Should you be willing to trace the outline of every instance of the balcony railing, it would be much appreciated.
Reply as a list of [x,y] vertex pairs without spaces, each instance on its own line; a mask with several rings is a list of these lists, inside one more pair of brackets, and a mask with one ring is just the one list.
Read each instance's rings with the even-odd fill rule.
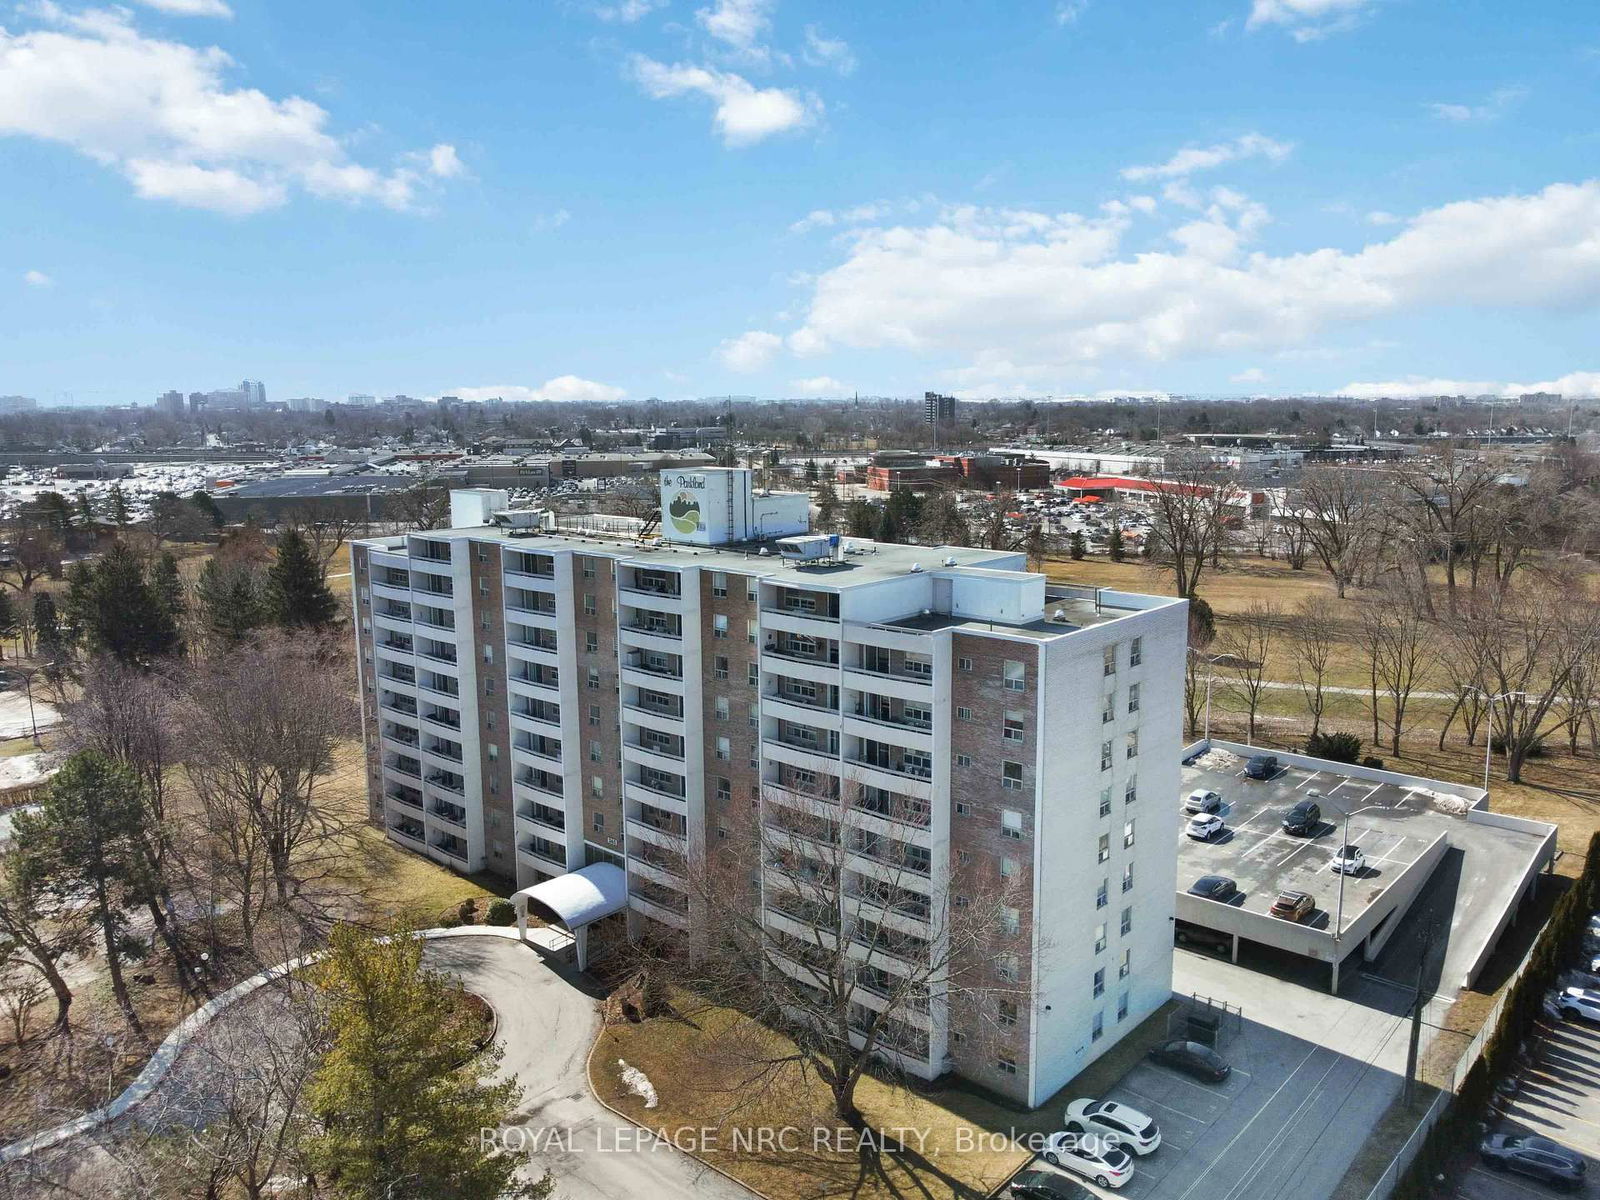
[[557,829],[565,829],[565,816],[563,811],[544,805],[531,803],[520,806],[517,811],[517,816],[525,820],[533,821]]
[[464,783],[458,777],[454,778],[442,772],[436,772],[427,776],[427,781],[430,785],[459,794],[464,794]]
[[930,732],[933,727],[931,719],[912,719],[879,710],[873,711],[864,706],[858,705],[850,712],[854,718],[888,727],[904,729],[917,732]]
[[642,779],[628,780],[626,784],[639,788],[648,793],[659,795],[679,803],[685,802],[686,797],[685,792],[681,790],[673,790]]
[[465,827],[465,811],[442,805],[434,805],[430,811],[433,816],[458,826]]
[[630,622],[620,626],[623,631],[642,635],[666,638],[673,640],[682,640],[681,628],[675,628],[666,623]]
[[855,765],[923,781],[931,780],[932,775],[931,765],[903,759],[883,759],[846,755],[846,762]]
[[419,810],[424,806],[420,795],[414,796],[408,793],[396,790],[392,790],[386,793],[387,798],[400,804]]
[[458,838],[449,837],[436,839],[429,843],[431,847],[440,851],[451,857],[464,862],[468,861],[468,848],[466,843]]
[[636,670],[658,677],[679,680],[683,678],[681,665],[675,668],[670,666],[652,663],[641,659],[627,661],[625,665],[627,669]]
[[769,643],[763,648],[763,653],[779,659],[815,666],[839,666],[839,656],[836,648],[823,650],[819,652],[808,653],[790,648],[785,648],[776,643]]

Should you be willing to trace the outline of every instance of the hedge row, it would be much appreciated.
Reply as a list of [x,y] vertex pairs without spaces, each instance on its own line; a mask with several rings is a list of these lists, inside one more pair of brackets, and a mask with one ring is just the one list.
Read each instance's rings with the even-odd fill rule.
[[1543,998],[1579,953],[1589,917],[1600,899],[1600,831],[1591,837],[1583,873],[1558,901],[1534,945],[1525,970],[1508,992],[1495,1027],[1479,1057],[1390,1195],[1396,1200],[1428,1200],[1438,1194],[1434,1177],[1447,1173],[1466,1147],[1477,1147],[1495,1082],[1514,1071],[1520,1050],[1540,1017]]

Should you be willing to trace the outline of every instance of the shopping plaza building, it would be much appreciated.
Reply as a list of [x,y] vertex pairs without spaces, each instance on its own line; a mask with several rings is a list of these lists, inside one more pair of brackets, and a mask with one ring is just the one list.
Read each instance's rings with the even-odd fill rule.
[[[1015,896],[995,933],[1009,948],[985,966],[1018,990],[997,1034],[965,1029],[960,998],[934,988],[929,1002],[899,1015],[892,1045],[901,1065],[927,1079],[951,1071],[1030,1106],[1041,1102],[1170,997],[1186,605],[1179,600],[1050,583],[1014,551],[884,544],[809,532],[809,497],[758,490],[748,470],[663,471],[660,530],[575,528],[542,511],[511,509],[504,491],[453,491],[450,528],[354,542],[352,568],[371,813],[395,843],[464,872],[492,872],[515,884],[520,901],[582,933],[597,922],[636,937],[692,938],[702,916],[692,874],[793,812],[833,805],[850,831],[840,889],[905,931],[936,936],[948,906],[964,903],[952,880],[974,871],[1004,881]],[[749,884],[764,921],[776,929],[792,919],[782,891],[758,871]],[[870,972],[912,969],[875,952]],[[864,963],[862,1004],[875,1002]],[[864,907],[839,922],[844,937]]]

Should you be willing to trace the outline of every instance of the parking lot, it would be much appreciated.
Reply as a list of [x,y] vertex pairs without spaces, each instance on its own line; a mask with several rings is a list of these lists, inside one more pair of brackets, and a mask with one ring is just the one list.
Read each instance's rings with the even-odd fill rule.
[[[1578,1020],[1551,1024],[1540,1039],[1536,1064],[1520,1073],[1521,1086],[1492,1131],[1534,1134],[1554,1141],[1583,1155],[1588,1163],[1588,1179],[1581,1193],[1593,1192],[1600,1184],[1600,1028]],[[1455,1194],[1467,1200],[1527,1200],[1555,1195],[1555,1188],[1527,1177],[1497,1172],[1476,1161],[1462,1176]]]

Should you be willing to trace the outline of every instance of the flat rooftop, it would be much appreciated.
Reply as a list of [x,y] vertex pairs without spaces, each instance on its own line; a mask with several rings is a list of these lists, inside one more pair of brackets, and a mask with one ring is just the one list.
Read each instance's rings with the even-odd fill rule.
[[329,495],[379,493],[403,491],[417,484],[420,477],[412,475],[369,474],[334,474],[326,475],[285,476],[244,482],[216,493],[217,498],[263,498],[316,497]]
[[[1342,921],[1346,929],[1443,833],[1462,858],[1444,966],[1445,977],[1459,978],[1492,932],[1501,914],[1516,897],[1525,872],[1540,852],[1545,839],[1534,832],[1474,823],[1466,819],[1463,800],[1430,789],[1424,780],[1410,786],[1345,775],[1332,763],[1318,769],[1284,764],[1270,781],[1245,778],[1243,757],[1215,748],[1182,770],[1183,798],[1199,787],[1221,794],[1225,835],[1210,843],[1180,838],[1177,889],[1184,892],[1201,876],[1215,874],[1233,878],[1243,896],[1234,906],[1264,917],[1279,891],[1303,891],[1315,898],[1316,910],[1302,927],[1332,933],[1333,914],[1338,903],[1339,876],[1330,869],[1334,854],[1344,842],[1344,813],[1349,813],[1348,840],[1362,850],[1367,864],[1361,873],[1345,878]],[[1279,820],[1293,805],[1309,798],[1320,805],[1322,824],[1310,837],[1283,833]]]

